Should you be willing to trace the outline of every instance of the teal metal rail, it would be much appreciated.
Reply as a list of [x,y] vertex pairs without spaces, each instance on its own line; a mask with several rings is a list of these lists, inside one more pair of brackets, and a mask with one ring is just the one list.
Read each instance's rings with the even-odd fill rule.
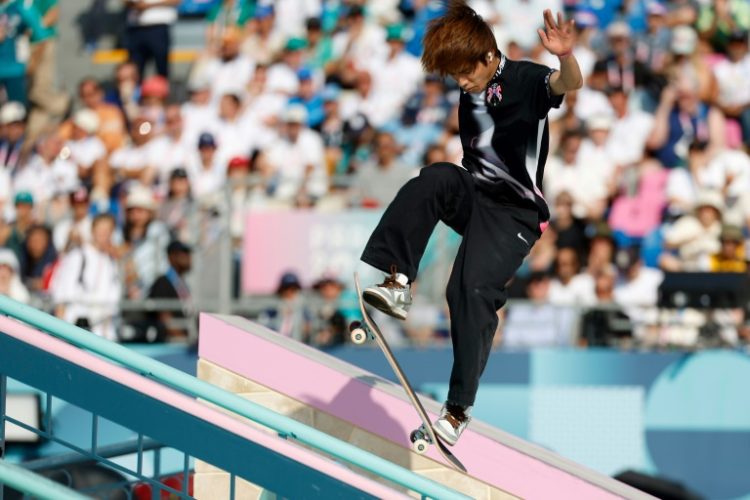
[[32,495],[38,498],[56,500],[85,500],[89,498],[44,477],[29,471],[21,467],[9,463],[0,459],[0,490],[3,484],[28,495]]
[[424,497],[446,499],[468,499],[469,497],[352,445],[210,384],[162,363],[132,351],[125,347],[94,335],[87,331],[24,304],[0,295],[0,313],[28,324],[80,348],[85,349],[193,397],[199,398],[272,429],[283,437],[292,438],[302,443],[418,493]]

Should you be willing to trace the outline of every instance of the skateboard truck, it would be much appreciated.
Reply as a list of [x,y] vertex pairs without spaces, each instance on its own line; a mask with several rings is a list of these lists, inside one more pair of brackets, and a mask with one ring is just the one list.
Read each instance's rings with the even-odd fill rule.
[[429,445],[433,444],[431,439],[428,433],[423,424],[418,428],[414,430],[410,433],[410,441],[412,444],[412,450],[421,455],[425,453],[428,449]]

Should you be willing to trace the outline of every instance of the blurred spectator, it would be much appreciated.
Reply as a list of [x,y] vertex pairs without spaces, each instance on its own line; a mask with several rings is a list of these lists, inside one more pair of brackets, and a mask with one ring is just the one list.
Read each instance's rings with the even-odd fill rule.
[[549,302],[556,305],[586,306],[594,304],[596,300],[593,278],[586,274],[580,273],[580,257],[575,248],[563,247],[558,249],[555,263],[554,276],[549,286],[548,297]]
[[750,5],[742,0],[714,0],[701,4],[699,15],[696,24],[702,36],[710,41],[715,51],[724,52],[728,50],[728,46],[733,32],[737,30],[750,30]]
[[361,65],[384,56],[387,49],[384,43],[385,33],[381,27],[374,23],[367,23],[363,8],[356,4],[351,6],[342,22],[342,28],[333,38],[333,52],[335,64],[330,65],[326,72],[333,75],[343,85],[350,86],[355,71],[363,69]]
[[299,82],[298,73],[304,66],[304,51],[307,47],[307,43],[305,39],[295,37],[288,39],[280,60],[274,64],[270,65],[267,76],[267,87],[273,91],[282,93],[289,97],[297,93],[299,88]]
[[743,273],[747,272],[747,259],[745,249],[743,232],[739,227],[726,225],[723,227],[719,238],[721,246],[719,252],[710,256],[708,270],[714,272],[724,272]]
[[668,173],[659,162],[653,159],[645,159],[638,164],[618,170],[619,175],[616,181],[617,194],[612,204],[608,219],[609,224],[616,234],[627,239],[636,240],[644,237],[660,225],[664,209],[667,203],[665,195],[665,188],[667,184]]
[[20,191],[15,194],[14,199],[14,220],[11,226],[11,232],[4,246],[12,249],[20,261],[22,257],[24,241],[26,240],[28,230],[37,222],[34,212],[34,201],[33,196],[30,192],[24,191]]
[[224,36],[229,32],[235,30],[239,32],[241,38],[244,38],[249,26],[248,22],[252,19],[256,6],[256,2],[249,0],[222,0],[213,4],[206,14],[205,19],[207,23],[206,34],[206,46],[211,51],[218,51]]
[[[662,271],[644,266],[640,253],[640,247],[632,246],[619,250],[615,257],[615,261],[621,277],[614,290],[614,299],[617,304],[627,309],[634,307],[656,307],[658,287],[663,279]],[[640,315],[628,310],[628,316],[632,319],[637,319]]]
[[19,260],[21,272],[21,277],[30,292],[40,295],[47,290],[51,274],[57,257],[57,253],[53,244],[51,232],[47,226],[41,225],[33,225],[28,229]]
[[19,274],[20,268],[18,260],[14,252],[6,248],[0,248],[0,294],[4,295],[14,300],[24,303],[28,303],[30,299],[30,294],[19,278]]
[[22,159],[29,147],[25,146],[26,121],[26,111],[24,107],[20,102],[14,101],[8,101],[0,107],[0,169],[12,175],[21,165]]
[[58,222],[53,229],[53,242],[58,252],[62,254],[73,248],[79,247],[83,244],[91,242],[91,231],[93,219],[90,214],[89,194],[85,187],[80,187],[70,195],[70,202],[71,210],[70,216]]
[[315,17],[309,17],[306,21],[306,37],[308,44],[308,56],[307,63],[309,67],[315,70],[324,70],[327,64],[332,60],[333,54],[333,48],[332,39],[329,33],[323,30],[322,24],[320,19]]
[[660,102],[655,114],[654,128],[647,145],[650,149],[655,150],[656,156],[664,166],[670,168],[687,165],[687,156],[690,143],[696,140],[708,143],[709,156],[723,148],[725,137],[725,119],[719,110],[699,100],[697,81],[685,78],[681,79],[667,86],[662,92]]
[[321,347],[331,347],[344,344],[348,341],[348,330],[346,318],[341,308],[341,295],[345,285],[333,275],[326,274],[313,284],[313,289],[320,300],[313,313],[315,324],[311,344]]
[[[702,51],[699,38],[695,30],[689,26],[680,25],[672,29],[670,47],[670,57],[667,67],[664,72],[666,76],[674,81],[680,81],[684,79],[697,82],[699,99],[707,104],[715,102],[718,90],[715,76],[706,56]],[[653,108],[646,111],[652,112]]]
[[218,117],[214,131],[214,136],[222,139],[218,144],[217,158],[224,166],[233,156],[248,155],[255,146],[255,142],[258,138],[251,121],[244,119],[241,113],[241,100],[239,94],[227,93],[220,97]]
[[236,247],[240,245],[245,228],[247,210],[256,203],[262,207],[265,196],[264,187],[249,184],[249,178],[251,162],[247,157],[235,157],[230,160],[227,169],[227,179],[230,189],[230,197],[229,201],[231,210],[230,221],[230,231]]
[[192,232],[190,226],[191,218],[194,214],[196,209],[196,205],[192,195],[188,172],[183,167],[178,167],[171,171],[167,185],[166,199],[160,205],[158,218],[166,224],[170,232],[173,237],[182,241],[188,241]]
[[[544,187],[545,196],[553,206],[553,211],[556,218],[557,199],[564,192],[567,196],[564,202],[572,202],[572,215],[580,219],[599,219],[605,211],[608,194],[607,175],[600,170],[607,167],[591,161],[591,152],[589,155],[579,155],[583,139],[582,133],[577,130],[570,130],[562,136],[558,154],[550,157],[545,168]],[[598,124],[592,121],[592,125],[599,126]],[[580,161],[582,156],[586,162]]]
[[51,201],[57,196],[65,196],[74,191],[80,186],[77,166],[71,161],[60,156],[64,146],[62,138],[56,134],[49,134],[39,138],[37,153],[14,177],[14,186],[17,191],[23,191],[32,193],[39,216],[44,217]]
[[190,157],[190,153],[198,137],[191,137],[185,130],[181,109],[178,104],[170,104],[165,108],[164,117],[165,124],[164,133],[153,139],[149,145],[154,158],[159,159],[156,163],[157,175],[157,193],[162,197],[166,194],[170,177],[174,170],[187,164]]
[[166,273],[155,280],[148,294],[149,299],[164,299],[179,300],[183,311],[171,309],[154,311],[152,320],[156,322],[160,338],[166,337],[167,340],[187,338],[189,333],[184,324],[175,324],[177,320],[184,320],[192,311],[192,296],[189,288],[185,280],[185,275],[190,272],[192,265],[192,249],[180,241],[176,240],[169,243],[166,249],[169,267]]
[[226,174],[226,164],[222,163],[222,160],[217,153],[218,146],[212,134],[208,133],[202,133],[198,140],[198,149],[197,153],[191,157],[188,166],[188,172],[191,182],[191,192],[198,201],[204,200],[215,201],[223,186]]
[[688,150],[688,168],[675,168],[670,170],[666,190],[666,194],[668,202],[668,210],[671,215],[681,215],[692,211],[694,207],[699,192],[712,187],[708,169],[709,159],[706,151],[707,143],[699,141],[692,141]]
[[117,65],[114,74],[114,87],[105,94],[105,101],[118,107],[128,122],[136,118],[140,112],[140,108],[139,104],[141,95],[141,87],[140,85],[141,75],[136,64],[131,61],[126,61]]
[[722,212],[724,205],[721,194],[716,191],[704,191],[699,194],[696,202],[694,215],[688,214],[681,217],[665,232],[665,246],[669,253],[665,252],[660,259],[660,267],[666,271],[707,271],[710,256],[719,252],[721,246],[719,240],[722,223]]
[[729,34],[726,50],[728,58],[717,63],[714,70],[718,84],[718,106],[727,117],[738,120],[742,130],[742,138],[746,147],[750,148],[750,85],[747,84],[750,79],[750,53],[748,49],[748,31],[736,30]]
[[257,4],[255,14],[255,28],[254,32],[250,34],[242,45],[242,51],[259,64],[268,65],[274,60],[284,46],[286,39],[282,32],[276,29],[276,16],[273,4]]
[[269,146],[262,158],[267,164],[266,168],[274,174],[272,196],[279,202],[301,206],[307,206],[324,195],[328,189],[328,177],[324,162],[323,144],[320,134],[306,127],[307,113],[304,107],[299,105],[289,105],[284,114],[284,123],[279,140]]
[[282,275],[276,293],[280,302],[276,308],[266,310],[259,316],[258,321],[265,326],[285,336],[301,342],[309,342],[311,331],[311,315],[305,306],[305,302],[301,294],[301,285],[296,273],[288,272]]
[[[26,74],[34,75],[42,58],[44,51],[44,43],[52,34],[43,24],[38,12],[34,7],[21,0],[2,0],[2,17],[0,17],[0,88],[4,89],[8,101],[17,101],[25,105],[27,104],[27,95]],[[21,57],[17,48],[21,40],[29,32],[32,45],[31,53],[27,62]]]
[[646,32],[636,36],[635,43],[635,56],[636,60],[645,65],[651,72],[659,74],[664,72],[669,53],[670,31],[667,26],[667,9],[665,5],[657,1],[653,0],[648,2],[646,7],[647,15],[646,24]]
[[106,146],[108,152],[111,152],[120,147],[124,144],[126,137],[126,131],[124,115],[120,109],[115,105],[105,102],[104,97],[104,93],[98,81],[91,78],[85,78],[79,84],[79,98],[85,107],[92,110],[97,114],[99,121],[98,136]]
[[598,305],[615,304],[615,287],[617,279],[617,271],[614,265],[610,262],[598,269],[593,274],[595,285],[596,302]]
[[157,73],[165,78],[169,78],[169,56],[171,45],[170,25],[174,24],[177,19],[177,10],[180,0],[127,0],[127,28],[126,37],[130,60],[137,65],[139,73],[143,78],[145,65],[150,61],[154,62]]
[[621,88],[628,92],[634,91],[638,87],[644,87],[654,95],[658,95],[659,85],[654,75],[646,65],[636,59],[631,42],[632,38],[632,32],[629,26],[623,21],[615,21],[607,27],[606,32],[609,44],[609,53],[604,57],[599,59],[594,66],[593,72],[604,76],[604,85],[599,90],[609,87]]
[[410,179],[418,174],[418,170],[405,165],[399,161],[399,147],[391,133],[381,132],[375,136],[374,158],[357,169],[352,180],[352,188],[350,196],[350,205],[371,208],[384,207],[393,199],[400,188]]
[[141,90],[139,104],[139,115],[149,120],[153,125],[157,134],[163,131],[165,120],[164,116],[166,101],[170,93],[169,81],[165,78],[159,75],[155,75],[144,79],[141,85]]
[[[587,172],[594,187],[594,199],[600,199],[603,190],[606,195],[612,194],[614,190],[613,184],[616,172],[616,164],[610,156],[608,149],[610,143],[610,133],[613,123],[613,116],[608,112],[593,114],[586,119],[585,126],[587,134],[581,142],[576,158],[582,169]],[[601,206],[599,205],[597,210],[593,210],[593,217],[601,217]],[[592,204],[589,209],[596,209],[598,205]]]
[[82,183],[90,189],[96,187],[100,190],[107,190],[102,185],[102,176],[106,175],[107,161],[107,150],[100,138],[95,135],[99,127],[99,117],[93,110],[85,108],[76,112],[73,117],[71,135],[60,156],[68,159],[76,165],[78,176]]
[[241,34],[237,28],[227,28],[221,38],[218,52],[209,56],[207,60],[199,60],[190,77],[202,79],[210,83],[210,87],[213,103],[217,104],[224,95],[230,93],[235,94],[241,91],[251,79],[255,68],[255,61],[240,52]]
[[181,113],[183,124],[183,130],[187,137],[188,144],[194,144],[200,134],[206,130],[211,128],[216,120],[216,108],[211,102],[211,83],[206,77],[191,77],[187,84],[187,89],[189,96],[187,101],[181,105]]
[[91,241],[71,250],[61,261],[52,280],[51,291],[57,316],[75,325],[89,330],[93,333],[109,340],[117,340],[120,319],[119,302],[122,297],[122,285],[117,258],[118,254],[113,243],[113,235],[116,227],[114,217],[102,213],[93,220],[91,228]]
[[615,165],[623,167],[635,164],[641,161],[644,156],[646,144],[652,132],[654,121],[653,115],[637,109],[633,110],[629,105],[629,93],[622,87],[612,87],[607,90],[609,102],[614,112],[614,118],[607,141],[607,149],[610,159]]
[[27,0],[25,4],[31,3],[41,17],[41,24],[46,32],[45,41],[39,48],[35,67],[28,67],[29,82],[28,99],[33,105],[29,117],[30,136],[35,137],[49,126],[56,125],[68,110],[70,103],[70,99],[68,95],[56,89],[56,67],[59,9],[58,0]]
[[585,222],[575,216],[573,212],[574,202],[569,193],[563,191],[556,196],[552,209],[552,218],[550,222],[550,230],[554,232],[556,236],[556,246],[561,247],[574,248],[579,255],[583,255],[586,249]]
[[299,82],[299,87],[297,93],[289,101],[290,104],[300,104],[306,107],[308,115],[308,120],[307,125],[312,128],[318,128],[324,117],[323,100],[321,93],[316,91],[316,84],[313,78],[312,72],[308,68],[303,68],[298,71],[297,75]]
[[135,183],[130,185],[125,204],[126,215],[123,233],[124,242],[119,251],[124,260],[125,272],[124,278],[125,282],[127,297],[133,300],[144,298],[151,285],[158,276],[166,271],[167,263],[165,258],[166,254],[165,250],[169,240],[169,231],[163,222],[156,219],[156,203],[152,192],[143,185]]
[[606,271],[613,264],[616,247],[613,232],[605,222],[600,222],[595,225],[589,243],[589,249],[586,270],[587,273],[595,278],[602,272]]
[[531,274],[526,285],[526,294],[529,302],[511,303],[507,309],[506,318],[502,331],[502,347],[513,349],[524,349],[538,347],[570,346],[575,336],[575,323],[577,318],[575,309],[552,304],[550,299],[551,283],[549,273],[536,271]]
[[156,178],[156,166],[162,160],[154,155],[159,152],[154,150],[151,142],[154,137],[153,124],[145,118],[139,117],[132,122],[130,128],[130,139],[129,143],[113,152],[109,162],[118,180],[137,180],[143,184],[151,186]]

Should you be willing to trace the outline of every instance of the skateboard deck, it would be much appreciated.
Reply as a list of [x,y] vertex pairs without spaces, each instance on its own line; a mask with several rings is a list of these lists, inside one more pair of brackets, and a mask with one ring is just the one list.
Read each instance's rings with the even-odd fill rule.
[[[410,440],[415,443],[415,436],[424,435],[420,440],[435,444],[443,457],[452,467],[462,472],[466,472],[466,468],[452,453],[435,433],[428,415],[417,395],[407,378],[377,325],[368,312],[363,298],[357,272],[354,272],[354,279],[360,310],[367,330],[375,339],[400,382],[412,405],[422,422],[422,426],[411,433]],[[363,334],[360,323],[355,322],[349,327],[354,338],[355,333]],[[415,448],[418,453],[426,452],[426,446],[422,445]],[[363,342],[365,338],[360,338],[359,343]]]

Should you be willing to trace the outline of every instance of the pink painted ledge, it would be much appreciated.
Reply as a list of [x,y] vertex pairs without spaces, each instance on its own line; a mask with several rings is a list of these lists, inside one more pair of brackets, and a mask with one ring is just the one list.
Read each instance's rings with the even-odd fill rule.
[[0,316],[0,335],[5,334],[82,367],[167,404],[181,411],[185,411],[214,425],[283,455],[297,462],[308,466],[379,498],[410,498],[386,486],[356,474],[351,470],[289,441],[256,429],[221,412],[208,405],[131,371],[95,356],[74,346],[5,316]]
[[[411,446],[407,436],[420,423],[402,388],[386,380],[301,343],[291,340],[241,317],[203,314],[200,319],[199,357],[304,403],[406,447]],[[469,475],[525,499],[576,499],[653,498],[633,488],[481,422],[475,420],[452,450],[467,468]],[[434,418],[441,407],[439,403],[422,397],[425,408]],[[428,456],[442,463],[439,453],[431,449]]]

